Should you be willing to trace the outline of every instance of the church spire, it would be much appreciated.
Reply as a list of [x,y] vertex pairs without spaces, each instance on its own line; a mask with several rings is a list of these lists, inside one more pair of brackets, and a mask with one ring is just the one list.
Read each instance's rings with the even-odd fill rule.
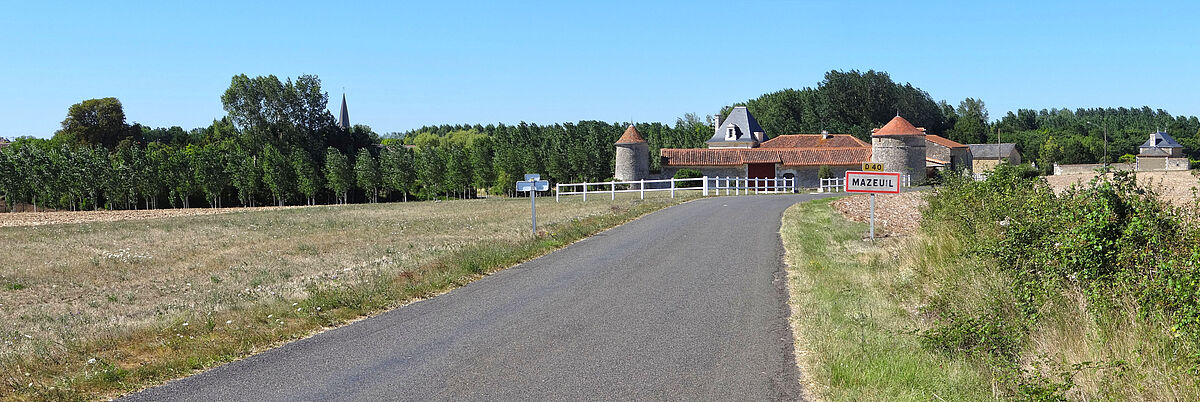
[[340,114],[338,126],[344,129],[350,129],[350,124],[348,115],[348,111],[345,94],[344,92],[341,105]]

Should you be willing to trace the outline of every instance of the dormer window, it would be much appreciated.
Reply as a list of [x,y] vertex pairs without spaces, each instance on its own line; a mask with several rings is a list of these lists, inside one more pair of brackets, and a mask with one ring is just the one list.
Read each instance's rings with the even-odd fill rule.
[[737,130],[736,126],[732,125],[727,126],[727,130],[725,139],[730,141],[738,139],[737,138]]

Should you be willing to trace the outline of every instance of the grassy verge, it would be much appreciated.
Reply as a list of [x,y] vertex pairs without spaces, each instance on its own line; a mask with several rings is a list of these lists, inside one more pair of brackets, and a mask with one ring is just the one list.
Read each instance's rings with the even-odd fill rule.
[[[442,203],[407,207],[457,211],[433,219],[448,233],[464,232],[462,238],[442,239],[421,221],[397,219],[394,225],[375,222],[362,223],[363,214],[376,218],[398,214],[395,206],[332,207],[271,212],[270,218],[208,217],[178,225],[168,222],[103,224],[124,228],[145,226],[146,232],[153,233],[151,225],[186,226],[192,230],[219,232],[232,219],[247,219],[280,231],[263,235],[264,242],[281,237],[294,248],[290,250],[267,250],[253,263],[227,265],[225,259],[198,265],[188,256],[173,274],[210,278],[206,286],[247,286],[243,299],[230,300],[226,292],[199,293],[190,303],[198,306],[157,313],[158,317],[140,325],[110,325],[84,334],[73,329],[70,314],[42,317],[27,313],[13,319],[37,321],[54,331],[44,333],[46,339],[32,339],[29,328],[5,329],[8,349],[0,358],[0,400],[88,400],[118,394],[194,373],[365,316],[446,291],[493,272],[546,253],[600,231],[678,202],[667,199],[546,205],[548,223],[538,236],[504,234],[507,230],[488,236],[471,235],[476,231],[516,225],[515,232],[527,223],[528,215],[491,223],[475,215],[488,208],[484,202]],[[346,225],[365,224],[363,238],[374,241],[355,252],[337,249],[349,245],[316,240],[352,236]],[[318,257],[340,261],[348,267],[343,278],[323,272],[294,272]],[[150,269],[147,259],[169,265],[162,254],[125,252],[111,258],[122,264]],[[424,253],[403,254],[397,250],[415,249],[414,243],[387,244],[388,232],[394,237],[416,228],[415,240],[435,244]],[[32,268],[4,274],[42,289],[51,280]],[[24,231],[52,230],[71,242],[71,233],[106,232],[86,224],[66,228],[20,229]],[[115,294],[93,304],[98,309],[107,303],[125,302],[127,295]],[[285,293],[286,286],[270,287],[271,280],[279,280],[302,287]],[[239,270],[239,266],[273,263],[277,264],[261,270]],[[228,254],[230,250],[213,248],[197,255]],[[291,231],[315,233],[311,236],[286,237]],[[166,297],[156,308],[179,301]],[[507,210],[522,201],[502,201]],[[232,252],[256,253],[230,245]],[[368,267],[351,274],[350,267]],[[237,234],[252,237],[254,230]],[[15,353],[14,340],[22,347]],[[138,275],[134,271],[114,275]]]
[[912,311],[919,301],[911,290],[915,274],[899,264],[900,250],[908,239],[891,238],[873,243],[862,241],[867,225],[847,221],[833,211],[829,198],[795,205],[785,212],[781,232],[787,255],[793,331],[796,337],[796,354],[810,398],[826,400],[930,400],[961,401],[994,399],[988,379],[970,364],[923,348],[917,334],[922,328]]

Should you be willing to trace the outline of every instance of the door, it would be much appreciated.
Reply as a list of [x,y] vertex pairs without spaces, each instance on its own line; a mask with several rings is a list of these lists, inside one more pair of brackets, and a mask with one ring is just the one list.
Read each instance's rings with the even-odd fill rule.
[[[776,177],[775,167],[775,163],[753,163],[748,165],[748,177],[752,179],[772,179]],[[771,190],[766,181],[760,181],[750,180],[750,186],[758,189],[761,191],[769,191]]]

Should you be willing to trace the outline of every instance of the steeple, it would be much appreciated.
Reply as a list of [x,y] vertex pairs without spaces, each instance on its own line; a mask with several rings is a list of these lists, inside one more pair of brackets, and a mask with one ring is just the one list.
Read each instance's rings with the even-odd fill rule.
[[343,93],[343,97],[341,105],[340,114],[338,125],[341,128],[346,129],[350,129],[350,124],[348,114],[348,110],[346,100],[345,93]]

